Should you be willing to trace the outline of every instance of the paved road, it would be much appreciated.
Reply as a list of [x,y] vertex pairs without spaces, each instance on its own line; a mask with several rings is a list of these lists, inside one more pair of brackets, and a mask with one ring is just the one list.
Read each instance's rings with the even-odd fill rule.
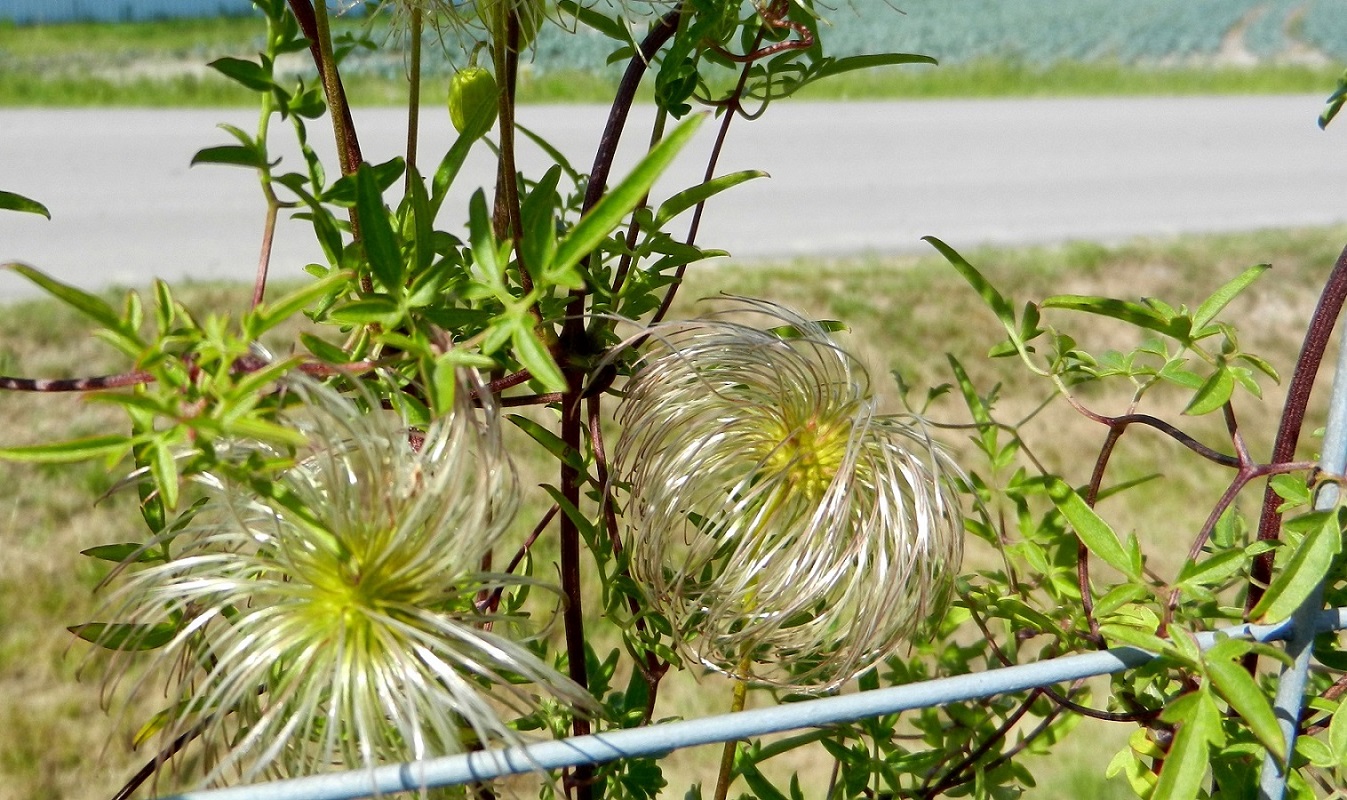
[[[962,101],[779,105],[757,123],[735,123],[721,171],[761,167],[773,174],[715,200],[700,240],[746,258],[920,249],[920,236],[933,233],[958,247],[1077,239],[1116,240],[1134,236],[1347,222],[1347,121],[1323,133],[1314,124],[1321,97]],[[230,141],[215,125],[222,120],[252,128],[252,116],[242,111],[4,110],[0,112],[0,187],[39,199],[52,210],[52,222],[31,215],[0,214],[0,261],[23,260],[79,285],[142,284],[152,276],[250,279],[256,263],[262,211],[256,180],[246,169],[187,165],[197,148]],[[598,107],[529,107],[521,120],[554,140],[582,171],[586,170],[606,112]],[[367,157],[379,161],[399,153],[401,137],[396,110],[368,110],[356,114]],[[273,269],[281,275],[298,275],[303,264],[320,256],[301,223],[287,222],[278,240]],[[671,190],[697,181],[713,128],[708,124],[665,183]],[[462,191],[447,206],[446,216],[464,207],[469,189],[491,181],[490,165],[483,152],[459,181]],[[432,108],[422,126],[423,154],[448,146],[448,117]],[[621,162],[630,165],[647,134],[636,125],[624,143]],[[0,300],[29,293],[25,283],[11,275],[0,275]],[[547,165],[540,152],[526,151],[522,166],[536,175]],[[327,141],[326,125],[313,126],[314,140]],[[445,216],[442,225],[458,226],[462,219]]]

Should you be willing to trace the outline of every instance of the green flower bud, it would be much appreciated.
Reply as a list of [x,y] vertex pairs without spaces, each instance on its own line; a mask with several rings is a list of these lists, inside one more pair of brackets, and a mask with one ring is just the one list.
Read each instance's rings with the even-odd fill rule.
[[454,128],[462,135],[477,139],[489,132],[494,124],[498,113],[498,90],[495,78],[489,71],[480,67],[466,67],[455,74],[451,80],[448,101],[449,114]]

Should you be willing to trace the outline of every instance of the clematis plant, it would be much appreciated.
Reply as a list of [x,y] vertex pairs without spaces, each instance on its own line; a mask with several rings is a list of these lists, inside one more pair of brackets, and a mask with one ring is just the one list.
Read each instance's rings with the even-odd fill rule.
[[[115,796],[127,797],[168,764],[159,784],[214,785],[403,762],[511,743],[633,727],[689,712],[664,682],[671,674],[740,708],[813,694],[863,690],[1123,643],[1163,652],[1159,666],[1121,678],[1106,699],[1079,682],[729,747],[678,795],[696,799],[713,774],[719,799],[740,780],[756,797],[802,799],[812,770],[767,774],[803,747],[830,766],[807,790],[831,798],[1013,797],[1033,782],[1020,755],[1053,747],[1085,716],[1136,727],[1111,769],[1144,796],[1186,798],[1246,790],[1253,760],[1264,755],[1328,786],[1341,785],[1347,748],[1340,646],[1327,644],[1305,751],[1286,754],[1257,662],[1269,649],[1233,640],[1200,654],[1189,632],[1242,618],[1274,621],[1320,581],[1333,602],[1347,602],[1340,568],[1337,518],[1305,517],[1279,538],[1274,501],[1255,543],[1232,518],[1239,490],[1266,476],[1289,507],[1310,497],[1292,437],[1267,464],[1252,460],[1232,400],[1278,372],[1243,347],[1222,313],[1262,272],[1250,270],[1189,307],[1072,295],[1014,304],[949,246],[933,241],[1007,331],[992,355],[1017,357],[1065,405],[1108,431],[1085,482],[1035,454],[1024,418],[1008,420],[958,358],[949,358],[952,380],[918,400],[904,381],[891,409],[838,329],[766,298],[736,300],[729,314],[672,322],[686,271],[723,254],[697,237],[717,195],[765,174],[720,168],[726,137],[803,87],[853,70],[934,62],[903,53],[838,55],[830,49],[827,15],[872,10],[804,0],[626,2],[393,0],[367,3],[369,33],[335,37],[327,2],[256,0],[263,52],[210,64],[258,100],[258,126],[200,150],[193,164],[249,169],[259,178],[259,265],[250,303],[242,309],[191,309],[162,281],[116,305],[25,264],[10,267],[85,315],[127,363],[123,374],[68,379],[0,377],[3,389],[88,392],[126,412],[126,427],[81,440],[0,449],[0,458],[38,463],[106,459],[137,494],[144,535],[87,551],[107,570],[94,620],[71,628],[105,669],[108,700],[160,703],[134,738],[153,752]],[[1097,509],[1119,438],[1147,426],[1236,476],[1180,566],[1167,572],[1137,536],[1121,537]],[[600,38],[622,69],[592,162],[576,166],[515,117],[531,47],[545,36]],[[407,66],[407,139],[401,154],[367,152],[345,93],[346,54],[358,47],[395,51]],[[541,796],[651,798],[666,787],[665,761],[630,759],[539,779]],[[323,257],[299,284],[278,293],[269,264],[273,232],[282,213],[309,224]],[[1138,409],[1160,387],[1188,392],[1187,415],[1222,413],[1233,457]],[[1046,318],[1081,311],[1138,327],[1146,337],[1133,351],[1093,355]],[[613,165],[642,85],[656,106],[645,154],[623,175]],[[665,192],[658,181],[675,158],[686,158],[699,124],[716,127],[702,181]],[[444,223],[464,163],[474,153],[495,159],[496,177]],[[419,118],[447,110],[457,136],[434,153],[418,139]],[[1125,383],[1124,410],[1109,415],[1090,408],[1081,386]],[[449,47],[455,75],[423,74],[423,47]],[[523,171],[515,154],[524,138],[539,142],[551,165]],[[552,475],[536,487],[514,477],[514,465],[545,462]],[[0,191],[0,209],[47,213],[38,201]],[[297,77],[276,68],[285,55],[308,52],[314,67]],[[965,403],[952,423],[933,414],[947,394]],[[965,530],[983,551],[960,574]],[[337,144],[333,163],[310,144],[321,134]],[[276,156],[282,131],[298,146],[298,158]],[[1313,382],[1297,371],[1297,398]]]

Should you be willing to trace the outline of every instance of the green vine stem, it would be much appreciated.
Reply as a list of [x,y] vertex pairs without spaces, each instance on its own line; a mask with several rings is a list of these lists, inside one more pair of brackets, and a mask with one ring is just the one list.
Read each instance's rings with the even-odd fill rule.
[[[716,789],[714,795],[714,800],[727,800],[729,787],[733,779],[733,765],[738,746],[738,740],[731,740],[724,743],[718,772]],[[735,679],[730,712],[738,712],[745,709],[748,684],[745,679]]]

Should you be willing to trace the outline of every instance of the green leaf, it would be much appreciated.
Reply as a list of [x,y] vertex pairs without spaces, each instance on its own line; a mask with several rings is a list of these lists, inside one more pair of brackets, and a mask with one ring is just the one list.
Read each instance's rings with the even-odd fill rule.
[[369,295],[363,299],[355,301],[334,309],[330,312],[329,317],[336,322],[361,325],[376,324],[386,327],[393,327],[403,318],[402,310],[393,299],[385,295]]
[[1114,611],[1129,603],[1136,602],[1148,596],[1150,592],[1146,586],[1133,583],[1124,583],[1112,588],[1103,595],[1095,600],[1094,611],[1098,618],[1106,618]]
[[[250,312],[249,317],[251,322],[244,322],[252,338],[259,338],[261,334],[268,331],[287,320],[341,285],[349,281],[351,277],[350,272],[334,271],[321,279],[304,286],[273,301],[266,303]],[[350,360],[345,357],[342,361]]]
[[927,236],[922,238],[936,248],[965,280],[971,285],[1006,328],[1007,332],[1014,336],[1017,332],[1014,310],[1009,301],[978,271],[959,254],[936,237]]
[[1337,514],[1333,512],[1317,512],[1314,516],[1322,517],[1322,522],[1305,534],[1286,566],[1275,578],[1250,615],[1253,620],[1266,623],[1279,622],[1288,618],[1317,590],[1332,564],[1333,558],[1341,551],[1342,537]]
[[475,268],[474,272],[496,291],[504,293],[503,277],[504,267],[500,260],[497,244],[492,230],[484,192],[479,188],[471,197],[469,205],[469,238]]
[[1246,270],[1238,276],[1221,287],[1199,306],[1192,317],[1192,329],[1196,331],[1200,330],[1213,320],[1235,297],[1259,278],[1270,268],[1270,264],[1260,264]]
[[790,800],[787,796],[774,787],[771,783],[755,765],[744,760],[741,752],[741,757],[738,761],[737,768],[745,782],[752,791],[754,796],[760,800]]
[[1075,490],[1058,477],[1052,476],[1045,480],[1048,495],[1088,549],[1111,566],[1135,580],[1141,580],[1141,565],[1135,563],[1110,526],[1092,509],[1085,502]]
[[838,59],[829,59],[811,76],[808,82],[812,82],[836,75],[858,70],[870,69],[878,67],[914,64],[938,65],[938,61],[933,57],[917,54],[894,53],[851,56]]
[[521,223],[523,234],[519,249],[525,263],[534,274],[542,275],[549,283],[556,283],[552,262],[557,242],[555,211],[558,202],[557,189],[561,174],[561,168],[554,165],[543,176],[521,203]]
[[510,415],[506,418],[520,428],[556,458],[579,472],[584,473],[587,468],[584,457],[574,449],[569,446],[558,436],[551,431],[530,419],[519,415]]
[[1220,657],[1211,658],[1210,653],[1206,665],[1207,675],[1219,695],[1236,711],[1267,750],[1279,761],[1284,763],[1286,755],[1286,743],[1270,701],[1257,682],[1239,663]]
[[208,66],[215,69],[227,77],[250,89],[257,91],[269,91],[274,84],[270,70],[257,63],[232,57],[224,57],[208,63]]
[[1272,477],[1269,483],[1274,492],[1285,502],[1277,509],[1279,513],[1289,508],[1310,506],[1312,502],[1312,492],[1303,474],[1280,474]]
[[1191,561],[1185,564],[1177,579],[1179,585],[1212,586],[1219,584],[1239,572],[1250,558],[1242,549],[1234,549],[1221,552],[1200,561]]
[[557,4],[558,9],[572,16],[585,25],[616,41],[626,43],[631,41],[631,35],[624,24],[619,20],[570,0],[560,0]]
[[548,392],[563,392],[567,390],[568,384],[547,347],[541,340],[531,324],[531,318],[521,318],[513,330],[512,339],[516,356],[521,364],[530,371],[534,379],[540,382]]
[[4,265],[34,283],[51,295],[79,311],[102,326],[115,331],[121,329],[121,320],[112,307],[102,300],[77,288],[60,282],[32,267],[18,262]]
[[1167,800],[1196,800],[1207,772],[1209,745],[1220,736],[1220,723],[1219,714],[1205,686],[1197,694],[1192,711],[1181,718],[1178,729],[1165,761],[1152,797]]
[[597,531],[593,523],[554,486],[545,483],[542,487],[559,507],[576,525],[585,541],[590,542],[596,541]]
[[1296,739],[1296,753],[1310,762],[1310,764],[1321,769],[1329,769],[1343,766],[1340,762],[1335,761],[1330,747],[1320,739],[1308,736],[1301,736]]
[[81,625],[71,626],[67,629],[80,638],[105,649],[117,651],[142,651],[156,649],[170,643],[180,628],[174,623],[146,624],[97,623],[86,623]]
[[363,245],[373,277],[391,292],[402,288],[405,268],[382,196],[382,192],[372,168],[367,164],[361,164],[356,174],[356,208]]
[[431,219],[437,214],[453,182],[456,178],[477,139],[460,134],[441,161],[432,180],[430,200],[430,212]]
[[698,204],[723,191],[750,180],[770,176],[765,172],[757,170],[745,170],[728,174],[705,182],[676,193],[661,204],[655,216],[655,227],[663,228],[666,223],[682,212]]
[[1124,645],[1134,647],[1155,654],[1173,654],[1173,648],[1171,643],[1151,633],[1129,625],[1105,623],[1100,626],[1101,633],[1112,646]]
[[222,430],[230,435],[291,446],[302,446],[308,441],[304,433],[291,427],[252,417],[242,417],[230,421]]
[[1223,365],[1210,375],[1194,395],[1188,406],[1182,413],[1195,416],[1203,415],[1219,409],[1231,398],[1235,385],[1235,377],[1230,369]]
[[412,235],[413,263],[418,274],[428,269],[433,261],[435,253],[434,241],[433,215],[430,209],[430,200],[422,177],[413,165],[409,164],[407,168],[409,175],[408,185],[409,189],[408,196],[412,218]]
[[72,463],[105,456],[119,455],[130,449],[133,440],[125,436],[117,435],[104,435],[85,438],[51,444],[0,448],[0,460],[4,460],[28,463]]
[[1328,741],[1334,757],[1338,763],[1347,763],[1347,702],[1341,702],[1333,714],[1328,731]]
[[560,272],[575,266],[601,243],[641,201],[655,181],[695,133],[704,117],[698,114],[683,122],[648,152],[626,178],[603,197],[568,233],[560,243],[553,260],[553,270]]
[[121,563],[131,560],[135,563],[148,563],[163,562],[167,560],[161,552],[152,549],[142,543],[131,542],[97,546],[80,551],[82,555],[101,560],[116,563]]
[[1133,302],[1101,297],[1074,295],[1057,295],[1046,299],[1041,303],[1041,307],[1073,310],[1108,317],[1176,338],[1182,339],[1189,330],[1187,320],[1171,318],[1146,305]]
[[50,220],[51,215],[48,209],[41,203],[24,196],[14,193],[0,190],[0,210],[9,210],[26,213],[34,213],[45,217]]
[[547,161],[558,167],[575,183],[580,183],[581,177],[564,154],[539,134],[524,125],[520,124],[516,121],[516,131],[524,136],[538,146],[547,157]]
[[190,165],[208,164],[234,165],[262,169],[269,166],[264,155],[255,148],[241,145],[225,145],[200,149],[192,158]]
[[311,334],[303,333],[299,335],[301,343],[315,356],[320,360],[332,364],[345,364],[351,361],[351,355],[338,346]]
[[150,469],[166,509],[171,510],[176,508],[179,495],[180,479],[177,462],[168,442],[163,438],[156,438],[150,453]]

